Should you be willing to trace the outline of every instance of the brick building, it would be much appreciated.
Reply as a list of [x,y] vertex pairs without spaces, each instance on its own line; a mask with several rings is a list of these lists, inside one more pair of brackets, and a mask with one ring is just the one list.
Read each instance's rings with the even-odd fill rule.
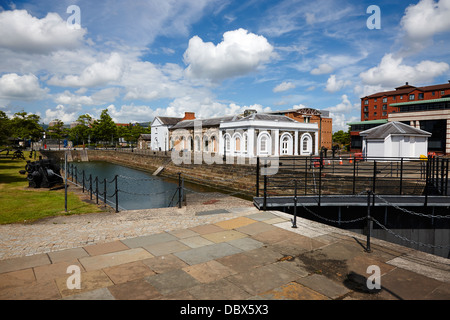
[[450,80],[449,83],[443,84],[420,87],[411,86],[407,81],[405,85],[395,88],[395,90],[375,93],[361,98],[361,121],[367,121],[384,119],[388,119],[388,115],[399,111],[398,106],[392,106],[395,104],[407,102],[431,100],[434,99],[439,99],[446,95],[450,95]]
[[268,114],[284,115],[292,119],[302,123],[317,123],[319,128],[319,150],[323,147],[331,151],[332,145],[332,119],[329,115],[329,111],[321,110],[310,108],[304,107],[306,108],[293,109],[270,112]]

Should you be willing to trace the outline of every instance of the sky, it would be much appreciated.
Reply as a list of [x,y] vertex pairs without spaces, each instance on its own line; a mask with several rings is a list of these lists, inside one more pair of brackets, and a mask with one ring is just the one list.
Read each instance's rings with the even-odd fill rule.
[[59,0],[19,1],[0,0],[0,110],[10,116],[22,111],[39,115],[43,124],[59,118],[67,125],[86,113],[97,119],[105,108],[116,123],[151,122],[155,116],[183,116],[185,112],[195,112],[197,119],[242,113],[246,108],[264,112],[306,107],[329,111],[333,121],[333,132],[348,129],[347,123],[360,120],[360,98],[379,91],[391,90],[408,82],[415,86],[448,83],[450,75],[450,0],[390,1],[304,0],[250,0],[244,1],[222,0],[156,0],[118,1]]

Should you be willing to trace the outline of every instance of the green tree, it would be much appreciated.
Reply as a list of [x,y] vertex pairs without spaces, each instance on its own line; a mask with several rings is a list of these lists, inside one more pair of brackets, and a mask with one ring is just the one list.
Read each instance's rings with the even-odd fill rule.
[[11,125],[11,121],[8,117],[5,112],[1,111],[0,112],[0,145],[6,144],[7,142],[7,140],[11,135],[12,130]]
[[335,132],[332,137],[334,145],[335,144],[339,144],[339,146],[344,146],[350,144],[350,132],[345,132],[342,130],[338,130],[340,131]]
[[97,142],[100,141],[106,142],[113,141],[118,136],[117,131],[118,133],[117,126],[109,115],[107,109],[102,111],[102,112],[99,120],[96,120],[93,125],[92,131],[94,136],[94,138]]
[[59,148],[60,148],[60,144],[61,140],[62,139],[68,136],[68,131],[65,127],[64,129],[64,124],[61,120],[57,119],[53,121],[54,124],[47,129],[47,131],[48,135],[54,139],[57,139]]
[[11,121],[11,126],[12,130],[11,135],[12,137],[24,140],[31,139],[32,141],[36,141],[40,139],[44,130],[39,124],[40,118],[38,115],[33,114],[29,114],[25,112],[20,112],[16,113]]
[[88,114],[84,114],[86,115],[80,115],[77,120],[77,126],[76,126],[70,130],[69,138],[75,143],[77,144],[80,142],[82,142],[84,146],[86,142],[89,138],[89,137],[92,133],[91,125],[92,123],[92,117]]

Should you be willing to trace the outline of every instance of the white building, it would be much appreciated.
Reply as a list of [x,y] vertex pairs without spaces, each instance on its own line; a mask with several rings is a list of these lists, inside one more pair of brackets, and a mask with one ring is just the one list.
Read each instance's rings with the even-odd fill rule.
[[170,150],[169,144],[170,138],[169,133],[169,129],[175,125],[182,120],[182,118],[166,117],[162,117],[156,116],[151,124],[151,149],[157,151],[166,151]]
[[362,152],[364,157],[407,157],[418,158],[422,155],[427,155],[428,145],[428,139],[431,135],[431,133],[422,130],[405,124],[400,122],[388,122],[388,123],[363,131],[358,134],[363,138],[362,145]]
[[292,155],[317,155],[319,143],[319,128],[317,123],[302,123],[283,115],[274,115],[253,113],[245,116],[232,116],[215,118],[180,121],[170,129],[170,147],[179,150],[224,154],[237,157],[273,156]]

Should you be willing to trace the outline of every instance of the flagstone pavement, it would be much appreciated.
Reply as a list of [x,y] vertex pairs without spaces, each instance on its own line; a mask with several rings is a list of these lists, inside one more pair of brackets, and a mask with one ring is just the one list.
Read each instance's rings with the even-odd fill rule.
[[[276,211],[259,211],[247,200],[210,194],[204,197],[188,199],[188,206],[181,209],[173,208],[104,214],[52,218],[35,223],[0,226],[0,300],[67,300],[71,299],[94,300],[254,300],[397,300],[450,299],[450,260],[372,238],[370,253],[365,251],[365,240],[364,236],[297,217],[297,228],[292,228],[291,215]],[[80,289],[72,288],[74,276],[73,270],[80,270]],[[370,289],[368,283],[375,284],[379,279],[380,289]],[[372,268],[379,270],[379,275]]]

